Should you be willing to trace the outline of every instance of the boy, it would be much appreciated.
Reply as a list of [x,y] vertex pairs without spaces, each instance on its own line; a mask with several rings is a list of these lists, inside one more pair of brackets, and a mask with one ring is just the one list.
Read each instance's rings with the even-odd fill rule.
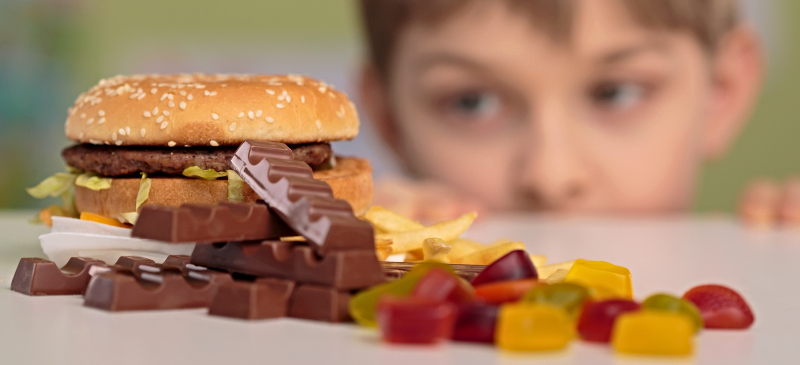
[[404,203],[403,212],[424,220],[441,218],[427,214],[431,211],[447,215],[479,205],[490,210],[531,210],[586,214],[648,214],[686,211],[691,205],[699,170],[705,161],[723,156],[748,118],[761,86],[764,65],[760,44],[754,33],[740,21],[737,0],[361,0],[371,58],[362,72],[361,95],[368,116],[410,173],[431,183],[403,183],[378,196],[378,204]]

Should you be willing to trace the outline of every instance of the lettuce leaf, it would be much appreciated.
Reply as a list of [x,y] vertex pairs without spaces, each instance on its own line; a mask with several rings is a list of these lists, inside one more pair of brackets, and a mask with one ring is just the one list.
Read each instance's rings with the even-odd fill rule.
[[85,173],[85,174],[78,175],[75,181],[75,185],[87,188],[96,191],[98,191],[111,188],[112,182],[112,178],[102,177]]
[[70,173],[57,173],[42,181],[37,186],[30,188],[26,188],[26,190],[32,197],[40,199],[50,197],[55,197],[62,196],[69,192],[73,189],[77,175]]
[[122,223],[129,223],[135,225],[135,224],[138,219],[139,214],[136,212],[129,212],[127,213],[122,213],[120,214],[122,218],[125,222]]
[[241,202],[243,201],[244,180],[233,170],[227,170],[228,180],[228,201]]
[[135,206],[137,213],[140,206],[148,199],[151,186],[151,179],[147,178],[147,174],[142,171],[142,178],[138,192],[136,200],[136,206]]
[[201,178],[207,180],[215,180],[219,178],[228,176],[228,172],[219,172],[213,169],[204,170],[197,166],[192,166],[185,169],[182,174],[187,177],[192,177]]

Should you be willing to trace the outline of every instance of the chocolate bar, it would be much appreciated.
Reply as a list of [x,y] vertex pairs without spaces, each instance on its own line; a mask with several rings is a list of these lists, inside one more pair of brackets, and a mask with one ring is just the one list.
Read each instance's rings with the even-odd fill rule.
[[271,278],[264,278],[251,282],[233,281],[220,286],[209,308],[209,314],[212,315],[244,319],[257,319],[278,318],[287,316],[290,299],[295,287],[294,281]]
[[237,242],[213,245],[198,245],[193,252],[191,262],[198,265],[259,277],[275,277],[293,280],[299,283],[329,286],[340,290],[361,289],[384,282],[383,273],[373,250],[365,251],[344,251],[332,252],[319,259],[311,247],[296,243],[277,241],[243,243]]
[[287,316],[295,318],[331,322],[342,322],[350,320],[348,308],[351,295],[349,291],[340,291],[333,288],[314,285],[299,285],[290,280],[268,278],[257,280],[253,282],[232,282],[222,285],[209,308],[209,314],[213,315],[252,320],[257,319],[278,318]]
[[190,242],[203,243],[216,243],[220,242],[273,239],[294,234],[266,205],[262,204],[224,202],[216,205],[185,204],[177,208],[153,205],[143,207],[131,234],[134,237],[164,241],[174,243]]
[[348,203],[342,200],[334,199],[329,185],[322,181],[313,179],[312,169],[306,164],[293,159],[291,150],[284,144],[280,143],[256,141],[245,141],[237,150],[231,161],[233,168],[252,189],[296,232],[312,243],[319,254],[324,255],[331,252],[351,250],[374,250],[374,235],[372,226],[368,222],[357,219]]
[[[382,269],[387,280],[394,280],[399,279],[414,267],[417,263],[409,262],[381,262]],[[454,264],[450,264],[457,275],[469,282],[470,282],[481,272],[487,267],[484,265],[474,265]]]
[[179,268],[173,265],[156,264],[150,260],[129,256],[120,258],[114,266],[92,278],[86,290],[84,306],[113,311],[167,309],[194,308],[207,307],[211,302],[219,286],[232,280],[230,274],[200,268],[196,269]]
[[106,266],[105,262],[91,258],[77,257],[72,257],[65,266],[59,269],[54,262],[39,258],[21,258],[11,284],[11,290],[28,295],[78,295],[83,293],[91,278],[90,272],[93,266]]

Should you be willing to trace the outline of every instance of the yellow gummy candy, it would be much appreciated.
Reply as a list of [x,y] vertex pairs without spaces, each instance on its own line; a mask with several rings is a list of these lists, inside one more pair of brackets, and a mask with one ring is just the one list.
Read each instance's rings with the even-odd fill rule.
[[582,285],[593,289],[593,297],[598,300],[616,298],[633,299],[633,291],[630,271],[627,268],[601,261],[591,261],[580,259],[575,261],[565,278],[565,282],[570,282]]
[[575,337],[574,325],[567,312],[560,308],[548,305],[514,304],[509,304],[501,306],[495,333],[495,339],[498,346],[504,350],[517,351],[544,351],[562,349]]
[[685,314],[668,312],[642,310],[644,311],[622,314],[617,318],[612,335],[612,343],[615,350],[622,353],[649,355],[690,355],[693,351],[693,338],[694,330],[691,320]]

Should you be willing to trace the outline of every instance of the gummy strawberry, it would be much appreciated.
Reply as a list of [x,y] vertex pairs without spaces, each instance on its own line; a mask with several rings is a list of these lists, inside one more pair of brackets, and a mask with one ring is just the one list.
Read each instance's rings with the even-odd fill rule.
[[605,343],[610,342],[613,328],[617,317],[624,313],[629,312],[638,311],[641,306],[635,301],[624,299],[612,299],[596,302],[585,302],[577,323],[577,331],[583,339],[588,341]]
[[711,284],[698,286],[691,289],[684,294],[683,298],[695,304],[702,316],[704,323],[704,327],[708,329],[745,329],[750,327],[754,321],[754,316],[752,310],[741,295],[732,289],[721,285],[715,285]]
[[492,282],[523,279],[537,279],[538,275],[535,267],[526,251],[522,250],[514,250],[493,262],[489,265],[472,281],[472,285],[475,286]]

